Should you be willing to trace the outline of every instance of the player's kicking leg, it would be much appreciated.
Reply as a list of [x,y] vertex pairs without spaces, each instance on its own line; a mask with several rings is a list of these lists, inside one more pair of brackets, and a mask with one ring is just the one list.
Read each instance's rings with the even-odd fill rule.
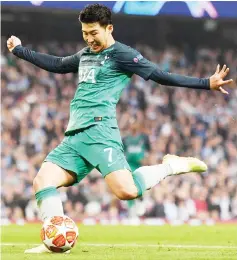
[[181,157],[173,155],[166,155],[163,159],[163,163],[158,165],[146,166],[141,167],[135,170],[132,174],[126,169],[114,171],[107,175],[106,174],[105,180],[108,185],[116,196],[120,199],[125,200],[130,200],[142,196],[145,191],[150,189],[156,185],[162,180],[168,176],[176,175],[181,174],[193,172],[205,172],[207,169],[207,165],[199,159],[192,157]]
[[[76,175],[73,173],[65,170],[57,165],[50,162],[44,162],[33,182],[33,186],[38,206],[40,211],[41,219],[43,222],[47,218],[53,216],[60,216],[64,215],[62,203],[58,193],[57,188],[63,186],[67,186],[71,185],[76,182]],[[25,250],[25,253],[39,253],[52,252],[43,245],[35,247],[31,249]],[[67,251],[64,253],[68,253],[71,251]]]

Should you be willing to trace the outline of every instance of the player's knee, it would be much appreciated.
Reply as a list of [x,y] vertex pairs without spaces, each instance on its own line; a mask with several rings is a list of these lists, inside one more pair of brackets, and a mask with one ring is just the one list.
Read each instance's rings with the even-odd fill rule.
[[52,183],[48,180],[50,179],[46,179],[46,176],[38,174],[34,179],[33,182],[33,188],[35,192],[39,192],[38,191],[48,187],[52,186]]
[[39,191],[41,189],[42,183],[42,177],[37,175],[34,179],[33,182],[33,188],[35,192]]
[[137,196],[137,189],[133,188],[122,188],[118,190],[116,194],[117,197],[121,200],[131,200],[136,198]]

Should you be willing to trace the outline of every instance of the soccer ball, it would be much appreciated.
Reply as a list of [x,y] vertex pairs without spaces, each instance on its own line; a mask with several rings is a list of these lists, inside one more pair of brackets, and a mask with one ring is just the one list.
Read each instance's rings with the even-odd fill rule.
[[74,221],[70,218],[66,216],[56,216],[49,218],[45,221],[41,230],[41,239],[44,244],[50,251],[58,253],[61,253],[66,251],[72,249],[76,242],[78,237],[79,232],[77,227]]

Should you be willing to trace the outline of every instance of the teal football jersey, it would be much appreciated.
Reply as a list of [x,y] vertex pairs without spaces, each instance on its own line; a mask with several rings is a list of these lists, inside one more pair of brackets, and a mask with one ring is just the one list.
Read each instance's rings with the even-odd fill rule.
[[116,43],[99,53],[93,53],[89,47],[85,48],[74,57],[78,59],[78,87],[70,106],[70,118],[68,126],[66,130],[66,134],[78,129],[85,128],[91,125],[103,122],[112,127],[117,127],[116,112],[116,105],[118,102],[122,91],[128,84],[131,78],[134,73],[139,75],[146,80],[155,69],[154,64],[147,60],[138,52],[132,48],[118,42],[114,42]]

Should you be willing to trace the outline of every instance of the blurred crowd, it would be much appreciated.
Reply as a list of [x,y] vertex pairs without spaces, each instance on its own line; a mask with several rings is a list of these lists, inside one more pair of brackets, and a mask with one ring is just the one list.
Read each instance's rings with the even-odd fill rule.
[[[139,159],[139,165],[151,165],[161,163],[163,156],[168,153],[184,156],[195,156],[205,161],[209,167],[208,171],[202,175],[194,173],[166,178],[161,183],[131,204],[125,201],[119,201],[109,190],[98,171],[94,169],[79,185],[68,188],[60,188],[60,194],[64,204],[65,213],[76,221],[91,217],[99,219],[122,219],[135,216],[150,218],[165,219],[169,221],[184,221],[197,220],[206,221],[233,220],[237,218],[237,88],[229,89],[229,95],[224,95],[219,92],[195,90],[160,85],[151,81],[145,81],[137,76],[133,76],[132,81],[123,92],[117,108],[117,115],[122,137],[125,138],[130,135],[134,122],[137,127],[135,134],[141,134],[146,137],[149,147]],[[5,222],[12,221],[19,223],[26,221],[33,221],[38,219],[38,211],[32,187],[32,182],[47,154],[58,145],[63,138],[69,117],[69,105],[77,86],[77,74],[69,74],[63,75],[50,73],[36,67],[29,63],[17,58],[6,50],[5,40],[2,44],[1,63],[1,92],[2,96],[1,109],[1,126],[2,130],[1,151],[1,178],[2,182],[1,197],[1,217]],[[234,80],[233,86],[237,85],[237,53],[233,50],[209,49],[202,47],[194,50],[189,46],[178,47],[168,46],[161,50],[156,50],[144,45],[137,45],[136,48],[147,58],[158,65],[163,70],[181,74],[199,77],[208,77],[214,73],[217,64],[227,64],[230,69],[230,75]],[[59,56],[71,55],[81,49],[82,45],[74,43],[60,44],[53,42],[36,45],[27,45],[34,50]]]

